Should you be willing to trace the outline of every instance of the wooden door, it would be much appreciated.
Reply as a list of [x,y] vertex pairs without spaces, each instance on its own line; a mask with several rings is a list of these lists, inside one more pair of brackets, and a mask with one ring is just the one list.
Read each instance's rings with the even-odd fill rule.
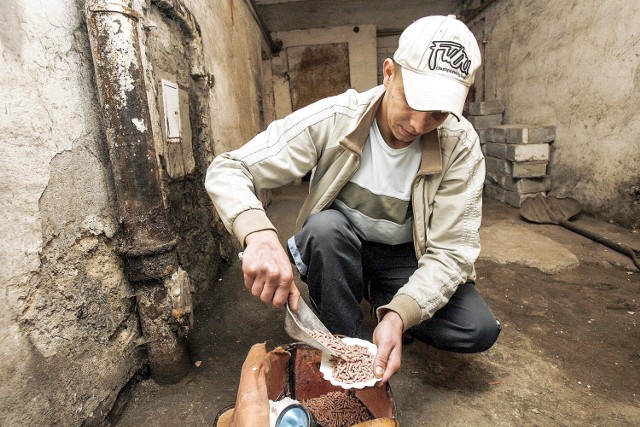
[[349,52],[347,43],[327,44],[287,47],[287,55],[289,70],[291,103],[293,111],[303,107],[317,100],[330,96],[340,94],[350,87]]

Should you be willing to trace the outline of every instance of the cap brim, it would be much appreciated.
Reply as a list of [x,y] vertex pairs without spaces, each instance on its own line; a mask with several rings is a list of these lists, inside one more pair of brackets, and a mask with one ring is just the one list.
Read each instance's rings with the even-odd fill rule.
[[459,121],[462,116],[464,105],[469,88],[455,79],[435,74],[424,74],[415,72],[402,66],[402,76],[404,87],[405,95],[407,102],[412,109],[420,111],[446,111],[452,113]]

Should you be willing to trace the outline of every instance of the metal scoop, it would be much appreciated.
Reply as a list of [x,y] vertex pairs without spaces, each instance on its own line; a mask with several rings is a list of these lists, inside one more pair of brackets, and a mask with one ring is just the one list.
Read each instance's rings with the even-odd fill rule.
[[[299,298],[297,311],[293,312],[290,308],[288,302],[285,303],[285,329],[288,335],[292,338],[307,344],[314,348],[318,349],[336,358],[345,359],[334,351],[325,346],[309,335],[304,328],[311,330],[316,330],[325,332],[330,334],[330,332],[324,325],[302,298]],[[243,262],[243,252],[239,252],[238,257]]]
[[322,331],[330,334],[330,332],[301,297],[298,302],[298,308],[295,312],[290,309],[288,302],[285,305],[286,312],[285,315],[285,329],[288,335],[292,338],[302,342],[331,355],[331,356],[342,359],[342,356],[338,355],[335,351],[322,344],[306,332],[305,329]]

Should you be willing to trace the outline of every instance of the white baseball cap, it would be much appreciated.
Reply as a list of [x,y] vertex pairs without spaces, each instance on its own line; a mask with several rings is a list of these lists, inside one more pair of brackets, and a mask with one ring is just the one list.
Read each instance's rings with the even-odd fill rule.
[[468,91],[474,80],[476,71],[481,63],[480,51],[475,37],[464,23],[456,19],[454,15],[447,16],[430,16],[419,19],[407,27],[400,36],[399,46],[392,59],[402,67],[402,74],[407,102],[411,108],[421,111],[448,111],[460,119]]

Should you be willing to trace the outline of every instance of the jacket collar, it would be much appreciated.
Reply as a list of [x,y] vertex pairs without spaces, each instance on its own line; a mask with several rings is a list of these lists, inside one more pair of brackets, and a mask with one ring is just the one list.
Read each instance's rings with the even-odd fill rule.
[[[372,100],[352,131],[345,136],[341,143],[346,148],[358,155],[362,155],[362,149],[366,141],[369,134],[370,128],[375,118],[379,106],[386,91],[385,87],[381,85],[374,89],[374,94]],[[422,159],[420,169],[417,175],[428,175],[440,173],[443,169],[442,156],[439,138],[437,129],[421,137],[422,153]]]
[[370,128],[375,118],[379,106],[387,89],[382,85],[381,85],[372,90],[373,96],[364,113],[360,117],[353,130],[347,134],[341,142],[341,145],[360,156],[362,153],[362,149],[366,141],[369,134]]
[[438,128],[421,137],[422,151],[422,157],[420,169],[417,175],[429,175],[441,173],[443,170],[443,163],[442,154],[438,132]]

